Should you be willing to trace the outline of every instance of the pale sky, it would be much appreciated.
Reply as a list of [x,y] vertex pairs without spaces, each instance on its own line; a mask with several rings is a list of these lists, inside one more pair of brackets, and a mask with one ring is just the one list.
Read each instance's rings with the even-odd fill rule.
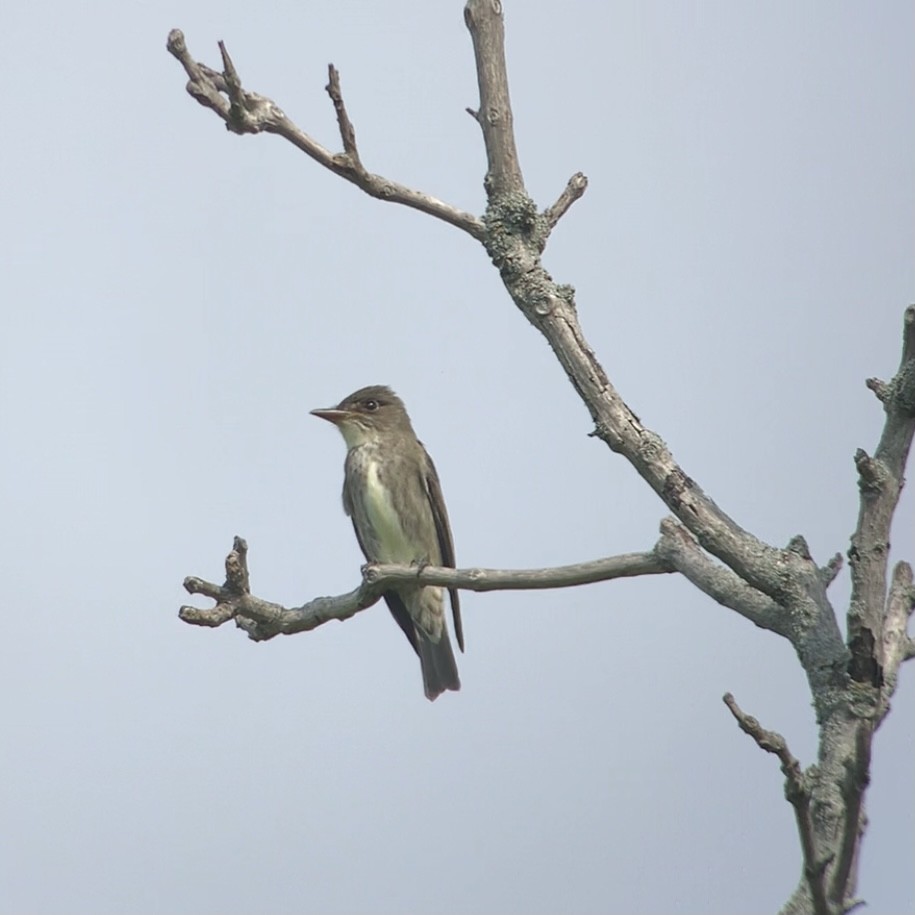
[[[224,38],[247,88],[268,95],[323,145],[339,148],[325,66],[336,63],[366,167],[479,214],[485,158],[478,128],[463,109],[479,102],[461,2],[60,3],[5,8],[0,36],[4,139],[0,146],[0,290],[4,331],[0,340],[0,555],[4,556],[0,912],[56,915],[125,913],[756,913],[776,911],[796,886],[802,859],[778,764],[741,733],[720,699],[727,690],[810,765],[817,739],[805,679],[789,645],[713,603],[674,575],[541,593],[465,594],[462,692],[426,702],[417,660],[382,604],[341,625],[256,645],[230,624],[212,632],[178,621],[184,575],[218,579],[234,534],[248,538],[254,593],[290,605],[357,586],[361,554],[341,504],[343,440],[309,412],[372,382],[396,388],[439,469],[461,566],[550,566],[652,547],[665,508],[624,461],[589,436],[589,418],[544,341],[514,308],[481,247],[444,223],[370,199],[274,136],[237,137],[184,93],[185,74],[164,48],[169,29],[183,28],[192,54],[214,66]],[[508,57],[520,158],[530,193],[546,207],[579,169],[591,185],[551,238],[544,263],[558,281],[574,284],[582,327],[616,387],[689,472],[737,522],[778,546],[802,532],[820,563],[846,548],[858,514],[854,449],[875,449],[883,412],[863,380],[896,372],[904,307],[914,300],[915,12],[910,3],[506,2]],[[876,744],[859,892],[875,915],[915,909],[915,668],[910,663]],[[907,491],[896,518],[893,558],[915,558],[912,494]],[[847,569],[831,589],[840,614],[848,592]]]

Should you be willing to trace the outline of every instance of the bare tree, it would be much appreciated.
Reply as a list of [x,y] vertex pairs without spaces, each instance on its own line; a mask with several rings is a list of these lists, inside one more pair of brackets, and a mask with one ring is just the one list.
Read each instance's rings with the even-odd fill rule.
[[915,427],[915,305],[904,312],[902,355],[898,371],[888,383],[868,378],[867,385],[885,409],[884,429],[873,455],[856,452],[861,510],[848,554],[853,587],[846,613],[847,637],[844,641],[827,590],[843,565],[840,554],[819,567],[800,535],[781,548],[762,542],[727,515],[674,460],[661,436],[646,427],[615,390],[578,324],[573,288],[555,283],[540,260],[554,227],[586,190],[587,178],[578,172],[552,205],[540,211],[526,191],[516,151],[505,61],[502,12],[499,0],[468,0],[463,13],[473,41],[480,96],[479,108],[468,111],[480,125],[487,155],[486,210],[481,218],[365,169],[333,64],[326,89],[335,108],[343,152],[332,153],[295,125],[271,99],[245,89],[223,43],[221,72],[192,59],[180,30],[170,32],[167,49],[187,71],[187,92],[218,115],[232,133],[277,133],[327,168],[377,198],[412,207],[468,233],[485,247],[514,303],[546,339],[595,422],[592,434],[629,462],[673,514],[661,522],[659,539],[651,550],[558,568],[520,571],[367,565],[359,588],[338,597],[321,597],[290,609],[250,594],[245,542],[237,537],[226,562],[226,581],[220,585],[189,576],[184,588],[215,600],[213,609],[181,607],[180,618],[195,625],[218,626],[232,619],[255,640],[312,629],[332,619],[345,619],[375,603],[390,584],[410,580],[475,590],[554,588],[627,576],[679,573],[717,602],[791,642],[806,675],[819,729],[818,763],[803,769],[780,735],[763,727],[728,694],[723,699],[742,730],[781,763],[787,798],[795,812],[803,860],[802,877],[783,912],[839,915],[860,904],[855,895],[874,733],[888,713],[901,664],[915,655],[915,642],[906,629],[915,604],[912,569],[905,561],[888,570],[890,527],[904,481],[904,470]]

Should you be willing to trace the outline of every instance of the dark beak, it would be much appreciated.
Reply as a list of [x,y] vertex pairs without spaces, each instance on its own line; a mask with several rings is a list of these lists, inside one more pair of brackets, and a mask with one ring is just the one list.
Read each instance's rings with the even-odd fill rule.
[[335,424],[337,424],[347,417],[347,411],[336,408],[328,408],[324,409],[317,409],[310,411],[311,415],[324,419]]

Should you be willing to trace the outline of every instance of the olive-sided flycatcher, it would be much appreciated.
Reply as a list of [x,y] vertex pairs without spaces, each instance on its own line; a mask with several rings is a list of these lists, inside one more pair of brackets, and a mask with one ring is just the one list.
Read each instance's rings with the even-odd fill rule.
[[[387,386],[369,386],[350,395],[333,408],[312,410],[312,414],[336,424],[347,445],[343,494],[344,510],[353,522],[357,539],[367,560],[378,563],[411,563],[455,567],[454,547],[442,491],[434,464],[415,434],[402,400]],[[444,617],[442,588],[400,584],[383,594],[391,613],[420,658],[426,698],[433,700],[445,690],[459,690],[460,681]],[[462,651],[464,647],[458,590],[449,589],[456,639]]]

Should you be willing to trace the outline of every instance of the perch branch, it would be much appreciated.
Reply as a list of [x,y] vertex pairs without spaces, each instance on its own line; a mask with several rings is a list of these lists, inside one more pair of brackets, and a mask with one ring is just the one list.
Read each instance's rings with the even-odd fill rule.
[[775,732],[764,729],[758,720],[742,711],[731,693],[725,693],[723,700],[743,731],[751,737],[762,750],[774,754],[779,758],[782,772],[785,776],[785,796],[794,808],[804,859],[804,870],[813,902],[815,915],[832,915],[833,910],[827,899],[824,878],[824,873],[830,859],[819,860],[816,849],[815,833],[811,813],[811,793],[798,761],[791,753],[783,736]]
[[297,127],[271,99],[242,88],[239,76],[223,43],[219,43],[224,72],[220,73],[194,60],[189,53],[183,33],[175,28],[168,35],[167,49],[182,65],[188,77],[187,92],[202,105],[212,110],[223,120],[230,131],[241,134],[266,132],[281,136],[321,165],[378,199],[411,207],[450,224],[481,240],[484,233],[483,223],[479,218],[429,195],[367,171],[363,166],[355,142],[355,132],[346,112],[339,83],[339,75],[333,65],[329,67],[330,77],[327,90],[334,104],[345,152],[335,155]]
[[363,574],[366,582],[375,585],[416,581],[422,585],[445,586],[480,592],[499,590],[527,590],[563,588],[612,580],[618,578],[671,573],[675,570],[654,550],[649,552],[624,554],[576,564],[547,568],[520,570],[509,570],[478,568],[452,569],[443,567],[400,565],[366,565]]
[[396,583],[415,582],[425,586],[445,586],[477,591],[563,588],[626,577],[671,573],[674,569],[656,550],[619,555],[567,566],[525,570],[503,570],[478,568],[456,569],[429,566],[368,564],[363,567],[363,581],[354,591],[334,597],[318,597],[298,607],[289,608],[254,596],[250,592],[246,542],[237,536],[226,559],[226,581],[220,585],[195,577],[186,578],[183,585],[189,593],[202,595],[216,601],[215,607],[204,609],[191,606],[181,606],[178,617],[189,624],[211,627],[219,626],[232,619],[255,640],[265,640],[278,635],[307,631],[332,620],[345,620],[376,603],[387,588]]
[[206,609],[182,605],[178,616],[185,622],[199,626],[216,627],[232,619],[255,640],[261,641],[279,635],[311,630],[333,619],[344,620],[377,602],[381,597],[382,589],[365,581],[355,591],[335,597],[319,597],[299,607],[290,608],[251,595],[247,562],[247,542],[235,536],[232,549],[225,560],[226,580],[220,585],[195,577],[185,578],[183,585],[189,593],[203,595],[216,601],[215,607]]

